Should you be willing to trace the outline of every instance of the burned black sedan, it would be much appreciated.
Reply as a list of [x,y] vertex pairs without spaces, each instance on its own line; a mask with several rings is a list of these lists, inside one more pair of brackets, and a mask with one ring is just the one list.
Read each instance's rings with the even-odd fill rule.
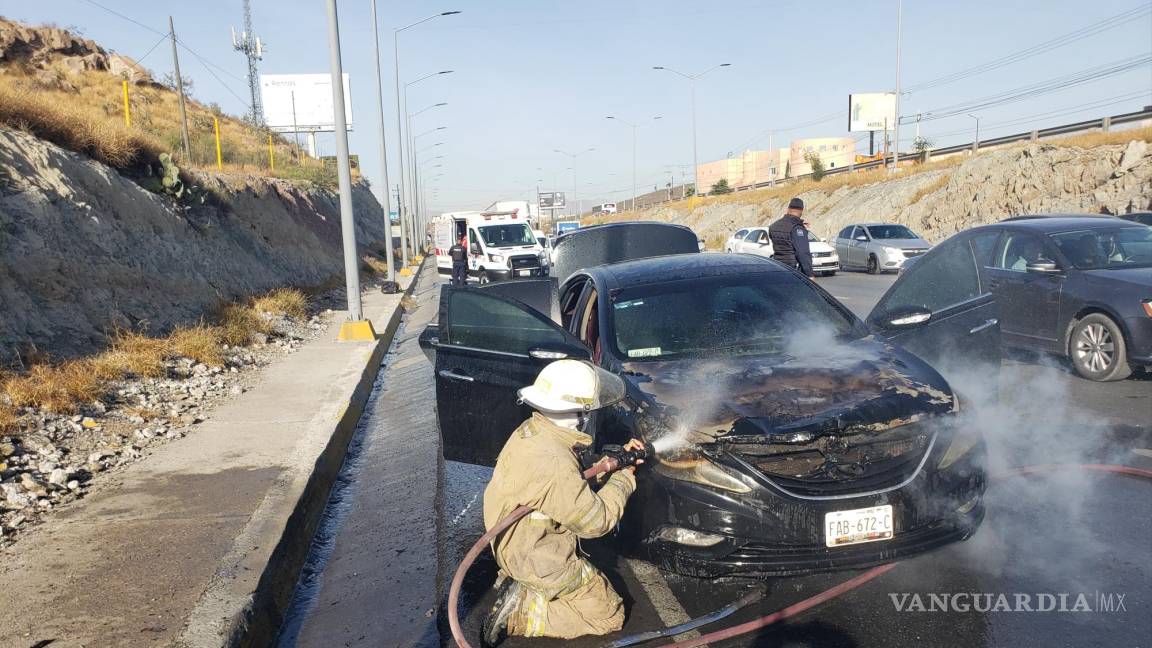
[[969,536],[983,519],[983,439],[974,431],[954,424],[959,404],[947,382],[923,360],[880,337],[814,283],[771,260],[745,255],[682,254],[596,266],[573,273],[558,286],[552,316],[510,298],[475,289],[443,289],[439,323],[424,335],[425,347],[435,351],[439,413],[446,459],[492,465],[509,431],[528,414],[515,404],[514,389],[530,382],[543,364],[560,357],[586,357],[625,378],[629,398],[591,420],[596,447],[641,435],[656,448],[656,460],[641,480],[620,529],[625,548],[672,571],[699,576],[739,574],[785,575],[862,567],[913,555]]

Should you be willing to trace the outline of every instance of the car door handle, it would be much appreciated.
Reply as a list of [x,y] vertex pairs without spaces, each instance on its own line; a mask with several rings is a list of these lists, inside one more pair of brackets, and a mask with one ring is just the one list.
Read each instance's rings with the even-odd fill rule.
[[445,369],[438,372],[438,374],[442,377],[455,380],[459,380],[467,382],[474,382],[474,378],[468,375],[456,373],[450,370]]
[[968,332],[971,334],[975,334],[994,326],[998,324],[998,320],[994,318],[987,320],[983,323],[973,328]]

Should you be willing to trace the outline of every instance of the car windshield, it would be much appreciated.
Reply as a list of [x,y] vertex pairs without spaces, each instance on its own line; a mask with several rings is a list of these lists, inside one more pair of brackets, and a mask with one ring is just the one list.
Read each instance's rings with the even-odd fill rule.
[[810,242],[819,242],[821,241],[820,237],[819,237],[810,230],[807,231],[808,234],[808,238]]
[[479,227],[479,233],[488,247],[501,247],[533,245],[536,241],[527,225],[522,223],[508,224],[484,226]]
[[920,237],[906,227],[901,225],[871,225],[866,227],[873,239],[883,240],[898,239],[915,239]]
[[648,360],[690,355],[713,357],[786,353],[793,337],[818,328],[830,330],[832,336],[847,339],[864,335],[852,317],[839,309],[808,283],[785,273],[760,274],[681,281],[623,290],[613,294],[611,315],[616,351],[620,357],[635,360]]
[[1049,235],[1060,251],[1076,269],[1085,270],[1115,268],[1152,267],[1152,227],[1142,226],[1133,226],[1057,233]]

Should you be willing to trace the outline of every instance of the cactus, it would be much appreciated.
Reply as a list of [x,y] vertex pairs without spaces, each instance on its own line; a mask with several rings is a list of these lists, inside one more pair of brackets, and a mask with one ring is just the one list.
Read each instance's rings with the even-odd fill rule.
[[159,157],[161,168],[161,184],[165,192],[170,194],[179,199],[183,197],[185,192],[185,187],[179,176],[180,171],[178,166],[174,162],[170,154],[166,153],[161,153]]

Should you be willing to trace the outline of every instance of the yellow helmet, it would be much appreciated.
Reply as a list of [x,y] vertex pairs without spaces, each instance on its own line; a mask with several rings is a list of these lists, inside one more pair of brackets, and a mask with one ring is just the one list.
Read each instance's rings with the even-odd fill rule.
[[532,385],[522,388],[518,393],[521,401],[542,412],[557,414],[596,410],[617,403],[625,397],[625,385],[621,378],[587,361],[568,359],[562,359],[549,364],[541,371]]

